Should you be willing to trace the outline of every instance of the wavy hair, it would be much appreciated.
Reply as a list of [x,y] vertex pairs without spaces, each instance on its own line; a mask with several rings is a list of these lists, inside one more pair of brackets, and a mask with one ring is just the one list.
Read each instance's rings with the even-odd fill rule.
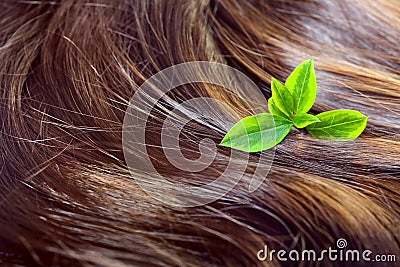
[[[256,254],[265,244],[271,249],[285,248],[324,250],[343,237],[352,249],[369,249],[376,253],[400,255],[400,122],[400,5],[388,0],[304,0],[241,1],[237,0],[155,0],[25,1],[3,0],[0,4],[0,130],[0,263],[13,266],[276,266],[280,263],[258,261]],[[248,168],[236,187],[221,199],[199,207],[173,208],[157,201],[142,191],[127,168],[122,149],[122,123],[129,100],[140,85],[158,71],[179,63],[194,61],[218,62],[236,68],[251,78],[265,97],[269,97],[271,75],[283,81],[300,61],[313,57],[317,71],[318,95],[312,113],[341,108],[356,109],[369,117],[367,128],[358,140],[342,143],[314,139],[302,131],[295,131],[277,146],[270,173],[258,190],[249,193],[247,184],[258,155],[251,155]],[[225,88],[204,83],[184,85],[169,93],[169,100],[158,104],[167,108],[172,101],[183,101],[200,96],[213,98],[235,110],[235,114],[229,114],[224,106],[215,107],[210,123],[194,123],[187,126],[181,141],[186,156],[193,159],[199,156],[198,144],[205,137],[220,141],[228,124],[222,114],[232,121],[249,113],[246,103],[234,97]],[[147,149],[158,169],[172,181],[201,185],[216,177],[230,159],[227,148],[217,147],[215,167],[192,175],[172,168],[159,149],[160,127],[165,116],[161,108],[154,108],[145,139],[155,146]],[[201,114],[208,108],[200,107],[196,113]]]

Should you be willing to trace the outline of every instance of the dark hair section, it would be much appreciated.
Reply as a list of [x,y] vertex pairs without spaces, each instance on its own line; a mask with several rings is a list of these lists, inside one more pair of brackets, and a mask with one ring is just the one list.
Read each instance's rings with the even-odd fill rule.
[[[0,264],[14,266],[278,266],[279,262],[261,262],[256,253],[266,245],[271,249],[313,249],[320,251],[334,245],[337,239],[344,238],[351,249],[369,249],[375,253],[400,255],[400,45],[400,5],[388,0],[304,0],[241,1],[237,0],[147,0],[33,1],[3,0],[0,4],[0,184]],[[192,208],[171,208],[143,192],[132,177],[125,163],[122,148],[122,123],[129,99],[143,82],[157,72],[175,64],[192,61],[207,61],[223,63],[242,71],[255,82],[266,97],[272,95],[269,88],[271,76],[283,81],[297,64],[308,58],[314,59],[318,83],[317,99],[312,109],[313,114],[332,109],[356,109],[369,117],[367,128],[357,140],[346,142],[334,142],[315,139],[302,131],[293,132],[277,147],[271,170],[261,187],[251,194],[247,189],[252,166],[257,162],[257,155],[252,155],[247,173],[235,188],[221,199],[206,205]],[[197,83],[182,86],[169,93],[171,98],[186,100],[198,96],[206,96],[219,100],[245,116],[247,109],[224,88],[207,84]],[[223,132],[193,123],[187,130],[188,138],[182,140],[186,157],[199,157],[198,143],[206,136],[220,142]],[[172,168],[160,154],[162,150],[155,146],[148,150],[163,175],[175,181],[190,181],[191,177]],[[208,182],[228,162],[229,148],[217,147],[217,170],[204,170],[191,178],[199,185]],[[145,137],[157,145],[163,114],[157,108]],[[225,124],[216,118],[216,126]],[[216,113],[225,112],[223,106]]]

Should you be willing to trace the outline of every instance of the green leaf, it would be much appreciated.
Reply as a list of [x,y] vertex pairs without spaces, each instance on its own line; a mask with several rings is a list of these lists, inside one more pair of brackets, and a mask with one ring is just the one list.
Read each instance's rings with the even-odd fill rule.
[[293,119],[294,126],[298,128],[303,128],[311,124],[316,122],[320,122],[320,121],[317,117],[310,114],[304,113],[299,113],[301,114],[296,114],[294,118]]
[[280,116],[284,118],[286,118],[290,120],[290,118],[284,113],[276,107],[275,103],[274,102],[272,96],[270,99],[269,97],[268,104],[268,109],[271,114]]
[[243,119],[238,122],[230,129],[219,145],[247,152],[257,152],[271,148],[280,143],[289,132],[292,126],[292,122],[282,117],[266,113],[261,113],[256,115],[243,118]]
[[315,116],[321,121],[310,125],[306,128],[311,135],[317,138],[326,139],[355,139],[362,133],[366,126],[368,117],[364,116],[364,115],[357,111],[351,110],[335,110],[321,113]]
[[274,78],[271,79],[271,84],[272,98],[276,108],[280,110],[280,111],[286,115],[284,116],[290,118],[293,116],[294,112],[294,106],[293,97],[289,90],[287,88]]
[[301,113],[307,113],[311,108],[314,103],[316,97],[316,93],[317,87],[313,61],[314,60],[310,59],[299,64],[293,71],[287,79],[285,83],[286,88],[288,89],[293,96],[294,102],[294,114]]

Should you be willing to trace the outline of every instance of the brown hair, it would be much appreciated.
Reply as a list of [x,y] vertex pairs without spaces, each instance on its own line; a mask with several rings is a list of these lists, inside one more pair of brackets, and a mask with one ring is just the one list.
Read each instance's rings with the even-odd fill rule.
[[[399,58],[400,6],[388,0],[252,1],[213,0],[187,1],[182,0],[104,1],[7,1],[0,3],[1,168],[0,207],[0,262],[11,265],[96,266],[230,266],[275,265],[280,263],[258,261],[256,254],[266,244],[269,248],[314,249],[319,251],[335,244],[337,238],[346,238],[349,248],[369,249],[375,253],[399,255],[400,249],[400,161],[400,62]],[[127,103],[137,87],[158,71],[178,63],[193,61],[209,61],[227,64],[245,73],[258,85],[266,97],[270,96],[269,84],[272,75],[282,81],[299,62],[310,57],[314,58],[318,82],[318,96],[311,113],[350,107],[370,117],[367,128],[358,140],[338,143],[315,139],[302,131],[291,133],[277,148],[271,171],[261,187],[253,193],[249,193],[247,176],[221,200],[195,208],[172,208],[144,193],[130,176],[122,151],[121,128]],[[183,86],[172,92],[170,97],[185,100],[199,95],[212,97],[235,108],[239,114],[246,114],[246,109],[222,87],[198,83]],[[198,157],[197,143],[206,136],[218,142],[223,136],[223,132],[194,124],[188,131],[191,139],[182,139],[188,156]],[[157,160],[158,169],[173,180],[189,178],[168,166],[156,148],[148,150]],[[153,143],[158,143],[157,123],[164,118],[160,111],[154,110],[154,128],[147,131]],[[215,176],[215,171],[205,170],[194,177],[199,185]],[[219,147],[217,157],[221,168],[226,164],[228,149]]]

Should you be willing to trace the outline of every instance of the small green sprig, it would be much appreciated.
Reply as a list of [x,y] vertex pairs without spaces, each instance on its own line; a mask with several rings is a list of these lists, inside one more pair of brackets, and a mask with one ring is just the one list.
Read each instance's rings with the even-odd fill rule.
[[316,98],[317,86],[314,68],[313,60],[309,59],[298,65],[289,76],[284,85],[272,77],[271,84],[272,97],[268,101],[268,108],[270,113],[263,113],[243,118],[230,129],[219,145],[247,152],[257,152],[271,148],[280,143],[290,131],[293,126],[297,128],[306,128],[309,133],[316,138],[325,139],[355,139],[362,133],[366,126],[368,118],[359,112],[352,110],[334,110],[321,113],[315,116],[308,113],[314,103]]

